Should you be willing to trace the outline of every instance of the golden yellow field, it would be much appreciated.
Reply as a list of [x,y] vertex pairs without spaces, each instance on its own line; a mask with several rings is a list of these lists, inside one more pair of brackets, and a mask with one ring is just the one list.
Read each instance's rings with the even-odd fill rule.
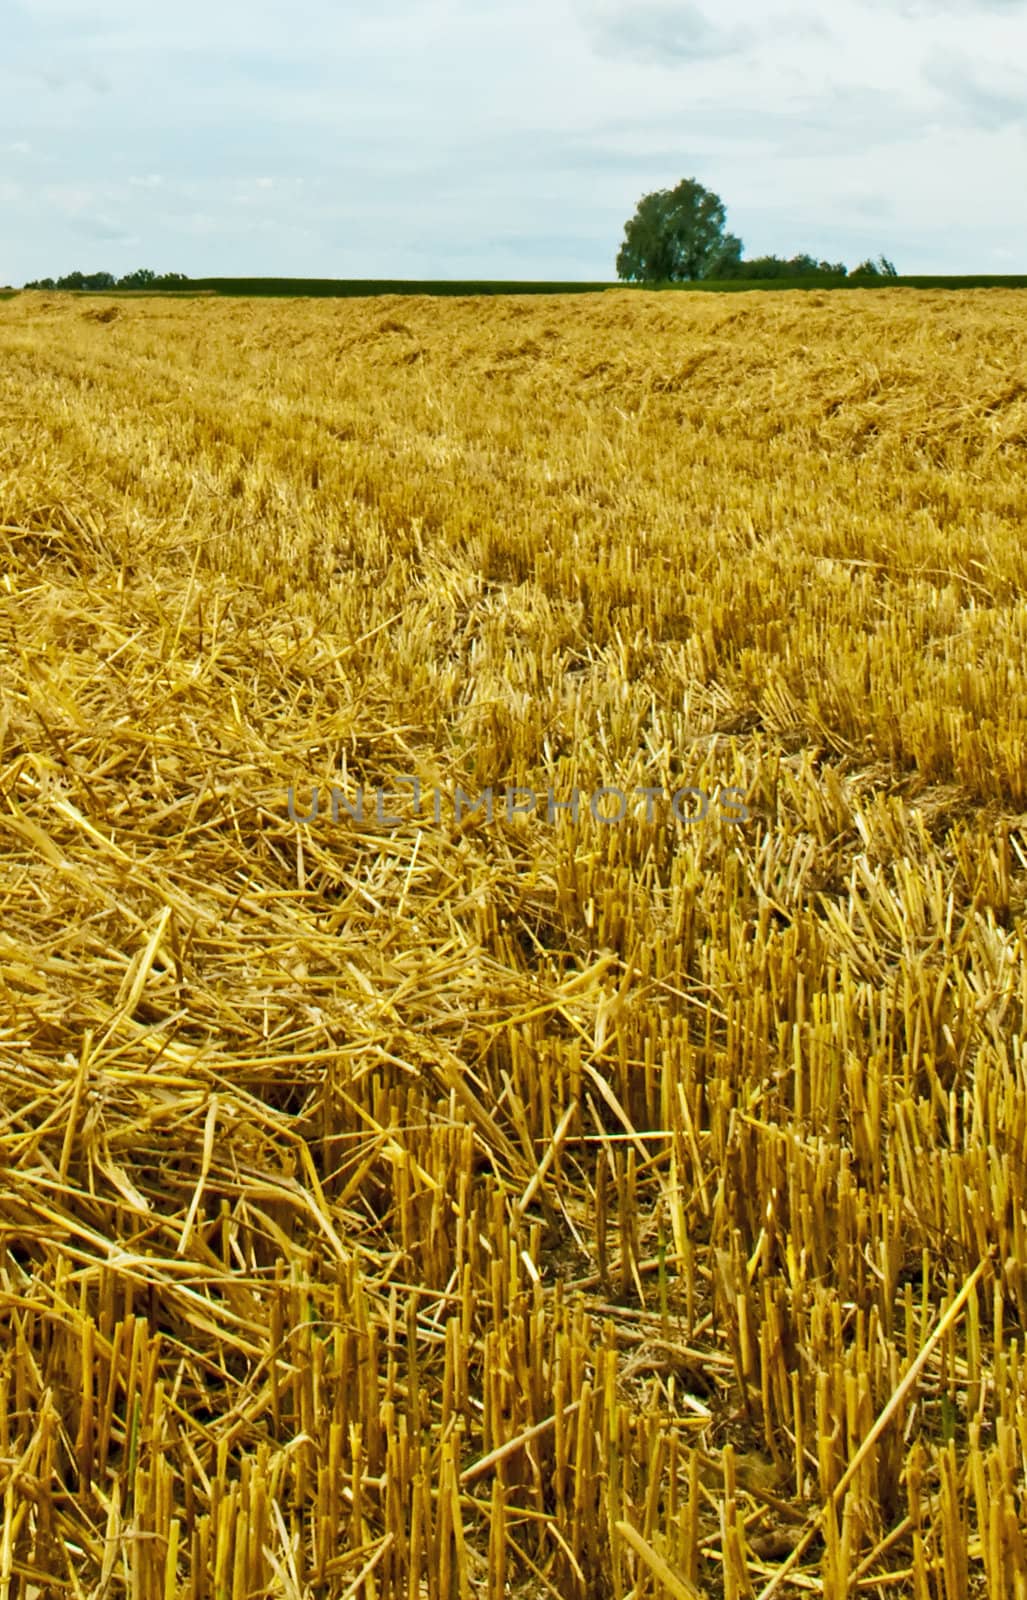
[[[1027,1597],[1027,595],[1027,293],[887,291],[266,303],[21,294],[0,314],[0,1599],[639,1600]],[[596,819],[599,789],[625,792],[623,821]],[[455,804],[493,787],[494,815]],[[514,788],[535,790],[538,806],[508,814]],[[748,816],[732,821],[722,791],[736,788]]]

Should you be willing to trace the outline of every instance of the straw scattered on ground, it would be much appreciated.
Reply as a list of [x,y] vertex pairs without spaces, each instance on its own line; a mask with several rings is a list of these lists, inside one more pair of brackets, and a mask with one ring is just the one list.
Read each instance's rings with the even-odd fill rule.
[[[1024,294],[893,291],[726,298],[645,295],[269,304],[19,295],[0,311],[0,1597],[391,1600],[909,1595],[924,1600],[1027,1596],[1024,1328],[1027,1323],[1027,598],[1027,327]],[[604,787],[627,793],[624,822],[598,821],[589,802]],[[508,815],[507,787],[535,790],[535,811]]]

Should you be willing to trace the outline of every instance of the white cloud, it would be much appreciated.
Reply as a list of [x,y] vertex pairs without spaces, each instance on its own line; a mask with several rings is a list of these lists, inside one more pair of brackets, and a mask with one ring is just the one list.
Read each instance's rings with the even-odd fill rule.
[[1023,73],[1000,62],[986,61],[975,63],[952,51],[934,54],[925,65],[925,79],[941,94],[952,117],[967,126],[996,131],[1010,124],[1027,126],[1027,101],[1025,97]]
[[743,0],[453,0],[380,0],[374,11],[351,0],[220,0],[182,0],[172,16],[123,0],[8,0],[0,84],[6,119],[20,134],[0,155],[31,158],[60,180],[8,205],[4,272],[33,278],[79,268],[84,229],[107,230],[111,271],[138,267],[205,273],[611,278],[623,226],[642,193],[694,176],[719,192],[749,253],[804,250],[851,262],[884,251],[904,270],[968,271],[1001,257],[1027,270],[1027,214],[1010,206],[1027,166],[1027,136],[1017,75],[1003,64],[1027,59],[1027,7],[1004,0],[839,0],[827,11],[807,0],[776,12]]

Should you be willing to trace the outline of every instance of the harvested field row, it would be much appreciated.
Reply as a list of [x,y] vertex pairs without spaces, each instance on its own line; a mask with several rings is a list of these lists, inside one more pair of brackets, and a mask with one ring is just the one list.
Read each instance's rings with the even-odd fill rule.
[[[1027,330],[1023,293],[881,291],[732,298],[698,295],[265,303],[18,296],[0,319],[0,1595],[174,1600],[661,1599],[1027,1596],[1027,1424],[1022,1331],[1027,1324],[1027,593]],[[680,821],[670,797],[688,788],[710,801],[704,818]],[[603,821],[590,802],[601,789],[624,792],[624,820]],[[537,805],[509,815],[507,788],[532,789]]]

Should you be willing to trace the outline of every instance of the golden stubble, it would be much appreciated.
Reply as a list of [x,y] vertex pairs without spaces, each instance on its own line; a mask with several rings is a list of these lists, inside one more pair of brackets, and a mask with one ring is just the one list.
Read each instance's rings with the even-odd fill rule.
[[[267,303],[22,294],[0,311],[0,1593],[236,1600],[246,1597],[708,1596],[1025,1594],[1023,1329],[1027,1315],[1027,949],[1027,613],[1023,581],[1027,368],[1023,293],[893,291]],[[684,824],[635,789],[743,790],[749,817]],[[612,785],[630,797],[622,824],[595,821],[588,798]],[[492,785],[496,812],[454,816],[453,796]],[[507,818],[506,785],[535,788],[536,813]],[[581,810],[545,817],[547,789]]]

